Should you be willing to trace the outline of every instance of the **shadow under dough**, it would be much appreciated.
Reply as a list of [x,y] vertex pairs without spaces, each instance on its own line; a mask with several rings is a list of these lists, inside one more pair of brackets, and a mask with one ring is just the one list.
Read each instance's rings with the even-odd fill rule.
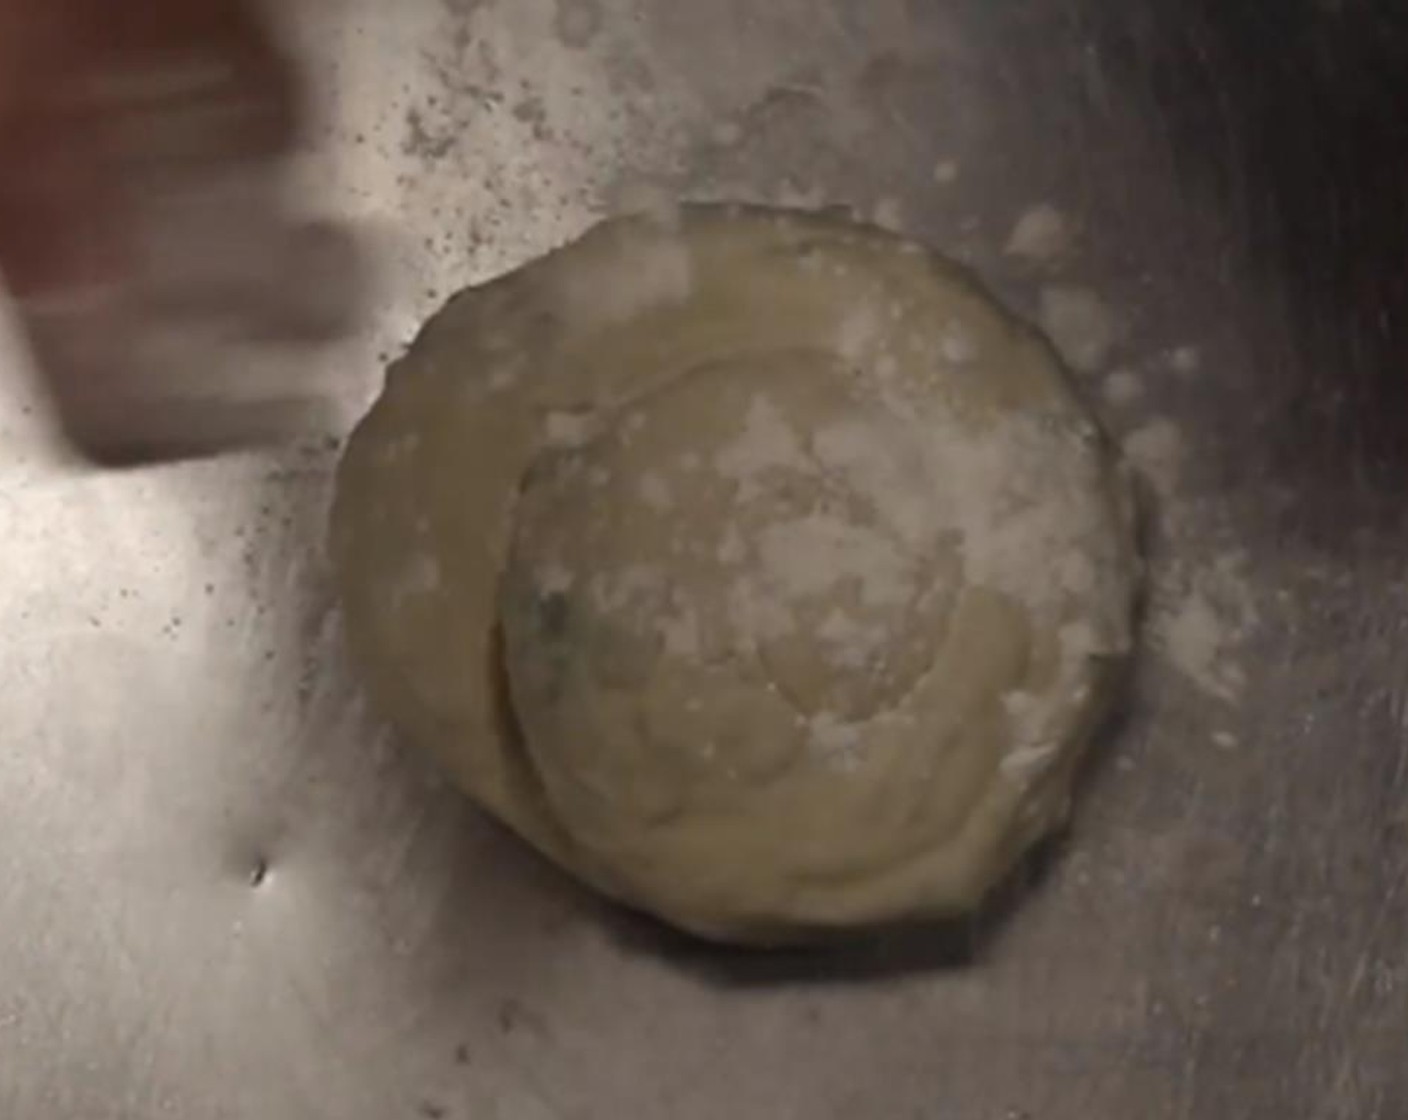
[[[681,932],[641,913],[603,902],[599,904],[602,923],[623,948],[659,958],[711,984],[723,987],[781,987],[812,984],[865,983],[910,975],[973,968],[1042,891],[1048,889],[1070,843],[1072,832],[1068,826],[1044,841],[1024,857],[974,916],[950,921],[859,931],[852,937],[808,947],[770,950],[719,945]],[[1079,817],[1081,802],[1100,786],[1099,775],[1115,757],[1114,746],[1129,717],[1130,680],[1122,680],[1117,699],[1096,732],[1074,786],[1072,820]]]

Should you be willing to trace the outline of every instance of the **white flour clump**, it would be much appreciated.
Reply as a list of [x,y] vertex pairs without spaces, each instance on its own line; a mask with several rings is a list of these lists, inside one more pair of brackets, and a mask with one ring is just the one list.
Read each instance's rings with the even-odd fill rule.
[[1151,621],[1147,631],[1150,648],[1172,669],[1211,698],[1227,702],[1239,701],[1248,682],[1241,654],[1259,618],[1244,555],[1236,551],[1223,552],[1208,559],[1201,558],[1202,542],[1210,535],[1198,507],[1184,498],[1184,473],[1188,455],[1185,436],[1175,423],[1165,418],[1153,418],[1124,438],[1125,456],[1158,501],[1158,524],[1166,542],[1167,560],[1160,550],[1152,559]]
[[1019,217],[1011,232],[1005,251],[1007,255],[1021,258],[1033,263],[1045,264],[1056,260],[1070,249],[1073,239],[1073,234],[1068,218],[1048,202],[1032,206]]
[[1259,618],[1242,555],[1233,553],[1218,558],[1204,567],[1192,570],[1179,566],[1155,580],[1154,619],[1149,632],[1153,647],[1180,673],[1210,696],[1233,703],[1241,698],[1248,680],[1240,653]]

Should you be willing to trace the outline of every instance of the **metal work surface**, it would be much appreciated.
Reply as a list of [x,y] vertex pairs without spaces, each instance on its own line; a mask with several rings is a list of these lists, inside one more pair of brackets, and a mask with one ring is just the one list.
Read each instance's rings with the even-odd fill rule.
[[832,955],[764,957],[707,951],[597,903],[488,822],[365,712],[346,669],[320,545],[336,441],[281,455],[107,477],[53,466],[13,356],[0,410],[4,722],[0,767],[0,1113],[6,1120],[204,1118],[407,1120],[788,1120],[1151,1120],[1193,1118],[1396,1120],[1408,1114],[1408,587],[1408,377],[1401,368],[1408,297],[1408,23],[1385,3],[1036,0],[367,0],[312,10],[304,26],[328,120],[325,151],[308,170],[343,210],[385,229],[384,296],[375,324],[343,352],[350,415],[371,400],[383,360],[453,288],[514,266],[650,191],[851,208],[968,259],[1011,304],[1061,332],[1097,408],[1145,476],[1154,590],[1133,698],[1088,773],[1070,834],[1039,856],[982,922]]

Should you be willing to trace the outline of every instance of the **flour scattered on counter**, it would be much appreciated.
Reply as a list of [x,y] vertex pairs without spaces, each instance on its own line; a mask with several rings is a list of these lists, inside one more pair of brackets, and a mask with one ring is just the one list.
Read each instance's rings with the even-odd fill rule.
[[1202,356],[1198,348],[1191,346],[1181,346],[1171,351],[1168,356],[1168,361],[1171,368],[1178,373],[1188,375],[1198,372],[1202,367]]
[[1155,490],[1162,497],[1167,499],[1175,495],[1180,485],[1180,476],[1185,454],[1183,435],[1175,424],[1165,419],[1159,419],[1151,422],[1125,438],[1124,447],[1126,458],[1135,469]]
[[1144,388],[1138,375],[1127,369],[1120,369],[1113,372],[1106,378],[1102,387],[1103,397],[1110,405],[1121,408],[1130,406],[1143,396]]
[[688,660],[699,657],[703,644],[699,619],[693,612],[686,611],[673,618],[666,618],[661,623],[661,630],[666,652],[671,656]]
[[933,179],[938,184],[947,186],[957,181],[961,170],[957,161],[950,159],[939,160],[935,167],[933,173]]
[[[1240,699],[1248,683],[1242,653],[1259,617],[1245,554],[1234,549],[1207,558],[1200,545],[1219,529],[1204,507],[1182,494],[1188,449],[1183,431],[1168,418],[1155,418],[1123,438],[1124,457],[1158,497],[1155,521],[1164,543],[1151,557],[1149,617],[1145,633],[1150,651],[1174,671],[1210,697],[1232,704]],[[1230,745],[1215,735],[1214,742],[1227,749]]]
[[870,304],[862,302],[858,304],[841,319],[837,341],[838,352],[850,363],[860,363],[885,339],[885,327],[880,314]]
[[1015,223],[1004,251],[1007,255],[1017,257],[1032,263],[1049,263],[1063,255],[1071,248],[1073,233],[1070,223],[1062,212],[1048,203],[1041,203],[1030,208],[1021,215]]
[[1111,311],[1099,295],[1089,288],[1067,285],[1049,285],[1042,290],[1040,298],[1040,321],[1066,362],[1078,372],[1095,372],[1104,366],[1118,338],[1118,325]]
[[857,751],[862,746],[862,730],[858,725],[848,724],[830,712],[821,712],[812,717],[809,728],[813,746],[843,771],[853,769],[858,763]]
[[724,476],[740,481],[747,481],[763,471],[774,468],[799,468],[806,463],[804,446],[785,414],[770,398],[759,394],[752,399],[738,438],[720,450],[715,458],[715,467]]
[[1153,632],[1154,640],[1177,669],[1210,694],[1231,701],[1239,696],[1245,684],[1245,675],[1239,666],[1228,662],[1226,651],[1232,637],[1224,620],[1200,591],[1193,590],[1158,621]]
[[741,141],[743,136],[743,131],[740,125],[732,121],[724,121],[714,127],[711,134],[714,142],[721,147],[733,147]]
[[1241,647],[1258,617],[1246,573],[1246,559],[1235,552],[1196,572],[1177,570],[1155,584],[1155,607],[1149,635],[1155,650],[1166,656],[1171,666],[1211,696],[1230,702],[1240,699],[1248,680],[1239,656]]

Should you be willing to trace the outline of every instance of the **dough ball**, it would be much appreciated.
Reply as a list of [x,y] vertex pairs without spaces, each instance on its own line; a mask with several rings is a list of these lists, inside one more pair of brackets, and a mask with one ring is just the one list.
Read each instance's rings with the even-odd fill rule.
[[499,281],[455,296],[390,373],[386,393],[351,441],[341,475],[333,529],[351,640],[387,715],[442,759],[471,795],[552,858],[612,896],[707,938],[782,945],[890,922],[952,917],[972,910],[1030,846],[1064,820],[1077,765],[1127,659],[1139,572],[1125,480],[1044,339],[1008,316],[961,270],[889,234],[814,217],[744,208],[686,207],[672,222],[620,219]]

